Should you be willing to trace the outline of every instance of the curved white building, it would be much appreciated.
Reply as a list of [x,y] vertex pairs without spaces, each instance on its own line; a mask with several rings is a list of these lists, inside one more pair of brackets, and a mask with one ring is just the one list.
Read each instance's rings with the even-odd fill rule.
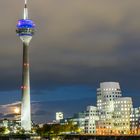
[[107,119],[111,118],[112,115],[111,115],[114,110],[114,101],[115,99],[120,97],[122,96],[120,86],[118,82],[102,82],[104,83],[100,83],[100,88],[97,89],[97,107],[99,111],[100,115],[100,119],[109,118]]

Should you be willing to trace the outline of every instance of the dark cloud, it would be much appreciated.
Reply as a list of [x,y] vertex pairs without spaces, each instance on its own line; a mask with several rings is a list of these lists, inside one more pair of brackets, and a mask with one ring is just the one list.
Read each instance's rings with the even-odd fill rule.
[[13,118],[17,115],[15,114],[6,114],[1,117],[3,118]]
[[[127,78],[122,76],[124,73],[128,75],[132,73],[128,70],[132,68],[140,70],[138,65],[133,63],[140,60],[139,54],[140,48],[138,47],[140,43],[139,39],[140,33],[140,26],[139,11],[140,2],[136,0],[132,3],[132,0],[122,1],[120,0],[116,2],[111,0],[107,0],[106,2],[95,0],[96,1],[88,0],[89,1],[81,0],[70,0],[66,1],[62,0],[59,1],[55,0],[50,0],[46,1],[39,1],[29,2],[30,17],[37,23],[37,31],[31,44],[30,50],[31,62],[31,76],[32,82],[31,82],[33,89],[43,89],[58,85],[71,84],[77,84],[82,83],[87,85],[95,83],[97,85],[98,81],[111,79],[121,81]],[[5,1],[1,1],[0,4],[6,8],[2,8],[0,14],[1,18],[0,35],[1,48],[0,57],[0,77],[1,75],[0,84],[0,89],[5,91],[10,90],[20,90],[21,80],[21,65],[22,45],[19,39],[15,35],[15,26],[18,18],[21,18],[23,10],[23,1],[14,0],[11,4]],[[139,72],[131,77],[132,84],[130,88],[135,89],[135,81],[138,76],[139,78]],[[127,87],[127,82],[124,80],[125,84],[124,86]],[[111,77],[106,79],[103,77]]]
[[0,117],[1,119],[4,115],[5,114],[0,113]]
[[37,111],[33,114],[31,115],[36,116],[45,116],[46,115],[47,116],[51,113],[44,110],[39,110]]

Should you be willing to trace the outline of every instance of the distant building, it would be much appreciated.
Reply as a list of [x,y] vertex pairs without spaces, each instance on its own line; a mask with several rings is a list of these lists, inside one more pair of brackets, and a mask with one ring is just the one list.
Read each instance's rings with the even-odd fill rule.
[[61,125],[66,124],[69,122],[72,122],[73,124],[78,126],[79,128],[79,132],[84,133],[85,131],[85,120],[86,112],[81,112],[74,114],[73,117],[69,118],[65,118],[61,120],[60,119],[60,124],[63,124]]
[[96,134],[96,121],[100,120],[99,119],[98,112],[97,111],[97,107],[93,106],[87,106],[86,114],[85,121],[85,133],[92,133]]
[[140,107],[136,108],[132,108],[131,111],[130,118],[130,122],[131,134],[140,134]]
[[56,121],[59,122],[61,122],[59,121],[63,119],[63,112],[56,112]]
[[84,132],[85,124],[85,117],[86,113],[84,112],[80,112],[75,114],[74,115],[71,119],[71,121],[73,121],[76,126],[77,124],[78,128],[79,126],[80,132]]
[[14,120],[2,119],[4,120],[0,120],[0,127],[4,127],[10,130],[9,132],[15,133],[18,132],[21,127],[21,121],[19,120]]

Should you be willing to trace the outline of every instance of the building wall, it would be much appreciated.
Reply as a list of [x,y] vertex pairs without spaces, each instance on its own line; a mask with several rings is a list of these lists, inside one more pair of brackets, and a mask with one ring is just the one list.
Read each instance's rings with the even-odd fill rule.
[[97,111],[97,107],[93,106],[88,106],[86,111],[85,126],[85,133],[92,133],[93,134],[94,133],[95,135],[96,131],[96,121],[99,120],[98,112]]
[[120,97],[122,96],[121,91],[119,84],[120,83],[114,82],[104,82],[100,84],[100,88],[97,89],[97,107],[99,111],[99,114],[100,120],[109,119],[113,118],[112,117],[112,113],[114,110],[114,101],[115,99]]
[[140,107],[138,108],[132,108],[131,111],[130,118],[130,122],[131,134],[140,134]]
[[56,112],[56,121],[58,121],[58,122],[63,119],[63,112]]
[[131,108],[133,107],[132,103],[132,99],[129,97],[120,97],[122,98],[115,99],[114,104],[114,109],[113,118],[114,124],[114,128],[113,128],[115,132],[113,133],[122,134],[130,134],[130,118]]
[[98,110],[99,120],[97,123],[97,133],[100,134],[109,134],[114,132],[112,131],[114,127],[113,119],[114,107],[114,103],[115,99],[122,97],[120,86],[118,82],[102,82],[104,83],[100,83],[100,88],[97,89],[97,106]]

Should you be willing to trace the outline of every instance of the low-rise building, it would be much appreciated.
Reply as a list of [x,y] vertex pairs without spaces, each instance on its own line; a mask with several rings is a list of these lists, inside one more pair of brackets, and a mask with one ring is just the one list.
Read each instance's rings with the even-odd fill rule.
[[131,111],[130,118],[130,122],[131,134],[140,134],[140,107],[136,108],[132,108]]
[[86,114],[85,121],[85,133],[96,134],[96,121],[100,120],[99,119],[98,112],[97,111],[97,107],[93,106],[87,106]]
[[131,109],[133,108],[132,101],[131,97],[123,97],[115,99],[114,104],[113,120],[114,125],[113,129],[114,133],[119,134],[130,134],[131,127],[130,126],[130,117]]

